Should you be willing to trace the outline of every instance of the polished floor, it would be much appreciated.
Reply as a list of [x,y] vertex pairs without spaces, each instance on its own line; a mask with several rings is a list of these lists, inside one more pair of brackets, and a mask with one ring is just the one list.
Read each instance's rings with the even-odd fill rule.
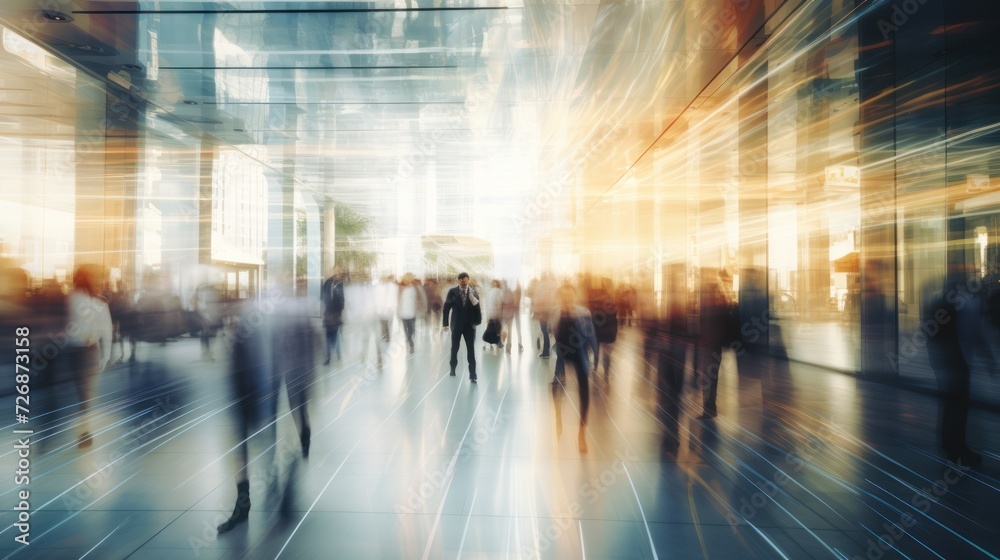
[[[51,413],[32,422],[30,546],[14,544],[17,528],[7,525],[0,543],[3,558],[197,559],[276,558],[424,559],[431,558],[998,558],[1000,550],[1000,417],[975,408],[970,415],[970,443],[987,455],[981,469],[954,471],[938,454],[936,441],[937,401],[926,396],[866,382],[818,368],[743,356],[726,356],[720,383],[719,418],[702,422],[694,384],[686,383],[679,453],[663,453],[655,375],[642,366],[637,329],[625,328],[615,347],[610,377],[603,370],[592,377],[586,454],[577,449],[578,393],[574,375],[564,385],[551,385],[554,360],[539,360],[532,337],[525,336],[524,352],[492,354],[479,346],[479,383],[448,375],[445,339],[439,332],[419,331],[415,355],[403,353],[398,329],[380,370],[373,355],[360,359],[361,331],[348,328],[341,361],[321,368],[311,406],[314,445],[304,460],[286,404],[279,411],[276,442],[254,437],[250,468],[252,509],[248,523],[220,536],[214,527],[230,513],[235,499],[233,418],[223,345],[215,347],[216,361],[202,360],[198,340],[182,339],[164,346],[141,346],[136,364],[117,366],[103,374],[94,412],[95,442],[85,453],[75,448],[75,401],[67,383],[33,390]],[[10,426],[6,427],[0,473],[16,470]],[[2,500],[14,504],[14,489],[8,482]]]

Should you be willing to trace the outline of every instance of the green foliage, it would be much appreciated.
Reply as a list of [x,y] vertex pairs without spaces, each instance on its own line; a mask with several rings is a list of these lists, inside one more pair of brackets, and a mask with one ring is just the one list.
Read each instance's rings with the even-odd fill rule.
[[368,217],[360,214],[342,205],[335,205],[335,246],[334,255],[335,265],[343,272],[349,275],[353,272],[369,273],[377,263],[378,257],[376,252],[371,249],[374,243],[373,221]]

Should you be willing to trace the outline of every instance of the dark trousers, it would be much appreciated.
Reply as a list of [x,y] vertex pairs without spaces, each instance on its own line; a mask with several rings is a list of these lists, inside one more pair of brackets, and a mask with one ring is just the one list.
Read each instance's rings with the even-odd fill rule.
[[611,343],[602,343],[604,342],[598,344],[598,345],[594,352],[594,361],[593,361],[595,373],[600,364],[601,348],[602,346],[604,350],[603,357],[604,355],[604,369],[606,376],[608,373],[610,368],[611,352]]
[[661,418],[664,424],[663,446],[672,449],[677,449],[679,445],[679,420],[686,356],[686,346],[678,341],[671,340],[666,342],[662,352],[657,357],[657,382],[661,400]]
[[968,450],[966,439],[967,421],[970,402],[970,372],[968,368],[956,366],[953,370],[938,378],[942,392],[941,415],[941,445],[944,451],[950,455],[962,454]]
[[403,326],[405,335],[407,340],[408,348],[412,353],[414,347],[414,340],[413,340],[415,329],[415,324],[416,318],[410,319],[402,319]]
[[335,346],[336,348],[338,361],[341,357],[341,351],[339,343],[338,343],[339,325],[335,326],[329,326],[325,327],[326,339],[326,358],[329,360],[332,356],[332,351]]
[[547,320],[543,318],[539,318],[539,323],[542,335],[543,342],[542,355],[549,355],[550,351],[550,345],[549,330]]
[[717,396],[722,354],[722,342],[711,341],[698,344],[697,362],[698,370],[701,375],[699,383],[703,393],[703,412],[713,414],[717,412]]
[[87,347],[67,347],[65,353],[68,358],[79,400],[79,407],[80,413],[79,418],[80,434],[89,433],[89,410],[93,404],[100,372],[100,351],[98,345],[95,344]]
[[589,372],[583,366],[583,362],[578,354],[572,354],[562,355],[557,349],[557,354],[560,354],[557,366],[561,371],[556,373],[564,373],[564,368],[567,364],[572,366],[576,374],[579,388],[581,423],[585,424],[587,420],[589,405]]
[[451,336],[452,342],[451,347],[450,368],[453,373],[456,369],[458,362],[457,356],[461,339],[464,338],[467,350],[467,356],[469,367],[470,377],[476,377],[475,340],[475,327],[470,325],[460,330],[454,328],[451,332]]
[[[201,329],[200,334],[201,343],[202,351],[203,355],[209,355],[211,350],[210,346],[211,338],[215,336],[215,331],[214,327],[205,326]],[[123,348],[123,357],[124,355],[124,346]]]

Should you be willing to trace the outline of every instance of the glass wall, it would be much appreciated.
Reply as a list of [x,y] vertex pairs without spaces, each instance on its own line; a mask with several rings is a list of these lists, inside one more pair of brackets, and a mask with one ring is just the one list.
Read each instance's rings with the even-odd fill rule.
[[[921,306],[950,282],[963,282],[989,309],[995,305],[1000,275],[1000,255],[998,251],[1000,204],[997,176],[1000,163],[1000,114],[995,110],[1000,102],[1000,55],[984,42],[1000,17],[995,6],[975,9],[971,6],[928,2],[902,25],[883,28],[894,48],[877,48],[874,71],[890,74],[897,85],[891,115],[895,122],[896,200],[899,319],[898,346],[894,358],[899,377],[906,382],[934,388],[937,382],[927,362],[926,333],[929,327],[920,321]],[[976,399],[1000,403],[1000,391],[988,375],[988,357],[983,355],[973,367],[972,393]],[[988,311],[984,320],[984,331],[997,343],[997,323]],[[872,31],[873,43],[882,35]]]
[[[892,7],[868,2],[786,3],[742,43],[743,48],[664,133],[624,179],[609,189],[607,207],[636,204],[630,219],[637,220],[645,208],[655,208],[654,226],[638,239],[622,236],[599,245],[614,251],[592,260],[618,262],[632,251],[621,246],[622,241],[639,248],[637,262],[651,252],[677,285],[677,267],[684,267],[684,292],[695,315],[703,285],[719,279],[740,303],[744,343],[751,345],[762,337],[768,350],[787,353],[791,359],[845,371],[937,387],[929,366],[919,313],[929,294],[943,289],[948,272],[960,269],[985,303],[1000,286],[1000,195],[996,191],[1000,125],[997,56],[974,40],[995,17],[928,0],[901,25],[894,24]],[[995,389],[977,372],[973,389],[982,400],[1000,401]],[[994,337],[997,331],[984,316],[984,328]],[[750,321],[761,315],[769,319],[761,327]]]
[[[98,83],[7,28],[0,27],[1,38],[0,59],[0,162],[4,171],[4,181],[0,194],[3,218],[0,222],[0,258],[5,266],[19,267],[28,273],[31,288],[35,290],[63,291],[79,261],[97,257],[77,249],[78,244],[84,247],[94,242],[95,231],[79,224],[76,215],[92,215],[97,205],[112,204],[105,197],[103,136],[94,132],[105,116],[105,91]],[[78,193],[92,195],[78,204]],[[106,232],[97,232],[96,237],[103,237]]]

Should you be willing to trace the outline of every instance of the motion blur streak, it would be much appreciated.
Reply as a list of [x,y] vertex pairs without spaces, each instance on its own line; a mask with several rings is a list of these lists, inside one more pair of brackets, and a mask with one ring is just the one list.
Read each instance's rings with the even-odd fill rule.
[[280,0],[270,1],[4,0],[0,15],[0,347],[8,372],[0,378],[0,511],[0,558],[413,559],[719,558],[1000,559],[1000,49],[1000,3],[984,0]]

